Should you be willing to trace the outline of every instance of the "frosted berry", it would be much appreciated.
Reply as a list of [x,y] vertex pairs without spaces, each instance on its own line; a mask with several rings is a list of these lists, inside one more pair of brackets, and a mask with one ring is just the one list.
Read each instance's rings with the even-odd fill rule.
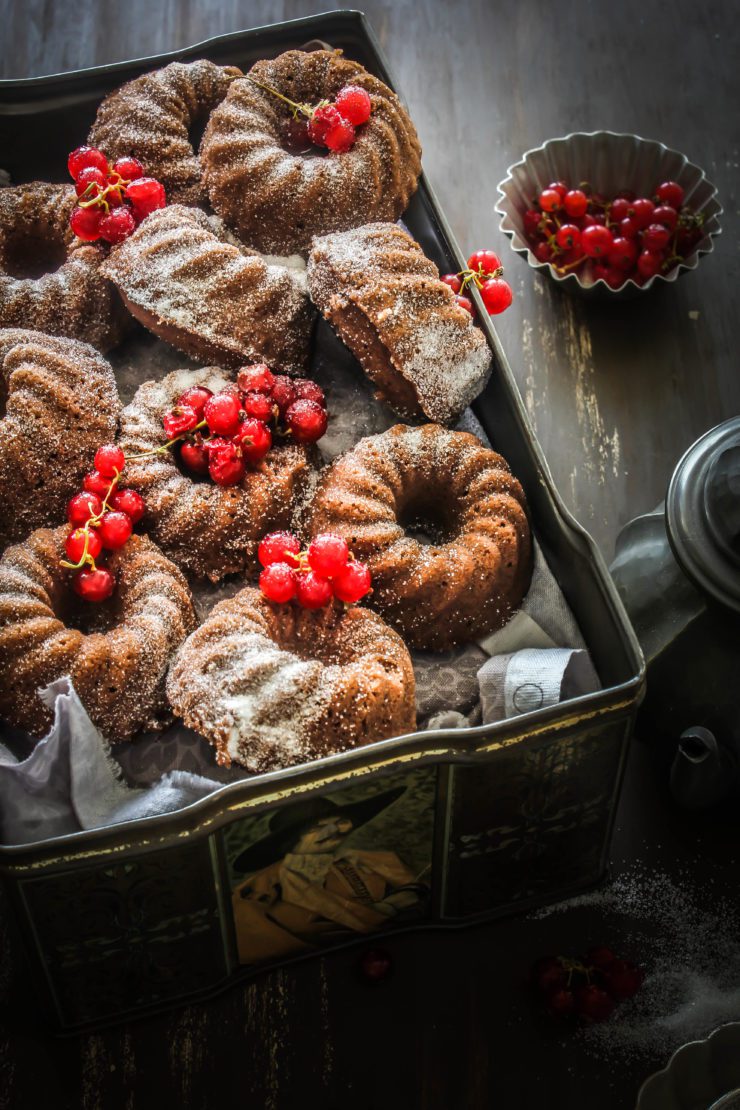
[[102,499],[96,492],[86,491],[75,494],[69,501],[67,505],[67,520],[74,525],[84,525],[91,517],[96,516],[102,511]]
[[467,262],[468,268],[477,274],[481,273],[486,274],[494,274],[497,270],[502,269],[502,264],[497,254],[491,250],[480,250],[475,252],[468,258]]
[[94,458],[94,464],[96,469],[104,476],[110,478],[114,477],[123,470],[125,463],[125,457],[121,448],[113,444],[106,444],[97,449]]
[[273,563],[292,562],[291,556],[297,556],[301,549],[300,542],[296,536],[289,532],[279,531],[267,535],[262,539],[258,547],[257,557],[262,567],[267,567]]
[[93,165],[82,170],[75,183],[75,189],[77,197],[84,197],[86,201],[99,196],[107,184],[107,178],[104,172]]
[[81,526],[69,533],[65,541],[65,552],[69,561],[76,564],[81,562],[84,556],[88,556],[95,561],[101,553],[103,546],[99,533],[95,528],[86,529]]
[[284,416],[286,411],[297,397],[294,382],[288,377],[284,375],[274,375],[275,383],[272,389],[271,398],[273,402],[278,408],[281,416]]
[[453,293],[458,294],[462,287],[462,283],[458,274],[446,274],[441,276],[441,281],[450,287]]
[[200,422],[206,403],[213,394],[211,390],[203,386],[197,385],[187,388],[177,399],[176,406],[186,406],[190,408],[197,414]]
[[308,561],[311,568],[321,576],[330,578],[338,574],[346,567],[349,555],[349,550],[346,540],[341,536],[331,533],[321,533],[312,540],[308,548]]
[[163,417],[163,427],[168,439],[173,439],[180,435],[192,430],[197,426],[201,419],[198,413],[191,406],[178,404],[171,410],[165,413]]
[[561,199],[560,192],[555,189],[545,189],[539,194],[538,202],[542,211],[549,213],[556,211],[561,205]]
[[596,224],[583,230],[581,237],[581,245],[584,253],[590,257],[597,258],[607,255],[613,246],[614,238],[611,231],[605,227]]
[[270,397],[266,393],[250,392],[244,395],[243,402],[243,407],[245,412],[248,417],[253,417],[264,422],[269,421],[272,415],[273,409],[273,403]]
[[125,195],[133,204],[136,214],[141,218],[156,210],[166,206],[166,193],[163,185],[153,178],[142,177],[133,181],[127,186]]
[[229,440],[223,439],[213,439],[209,444],[208,456],[209,460],[209,473],[214,482],[222,486],[233,486],[242,481],[246,474],[246,467],[241,449]]
[[502,278],[492,278],[483,282],[480,291],[480,295],[489,314],[499,314],[511,305],[513,298],[513,293],[508,283]]
[[336,108],[345,119],[355,126],[359,126],[367,122],[370,117],[372,107],[370,97],[366,90],[358,86],[349,85],[342,88],[335,98]]
[[285,421],[296,442],[311,443],[317,441],[325,434],[328,424],[328,418],[325,409],[314,401],[307,399],[298,399],[291,404],[285,414]]
[[470,299],[463,295],[455,295],[455,300],[458,306],[462,308],[472,316],[474,313],[474,307]]
[[100,237],[99,227],[103,213],[101,209],[94,207],[87,208],[75,207],[70,216],[70,226],[75,235],[83,241],[97,241]]
[[295,381],[294,386],[296,399],[308,399],[325,408],[326,404],[325,395],[319,384],[309,379],[300,379]]
[[651,223],[643,232],[642,243],[643,249],[655,252],[663,251],[669,244],[671,236],[670,230],[662,225],[657,223]]
[[339,153],[343,153],[347,151],[353,146],[356,137],[355,128],[351,123],[340,117],[340,121],[327,129],[324,140],[324,145],[333,152]]
[[371,585],[371,575],[367,565],[357,561],[351,561],[335,577],[332,582],[334,595],[338,600],[350,604],[356,603],[370,591]]
[[658,186],[656,190],[656,197],[660,204],[669,206],[675,209],[680,208],[684,200],[684,189],[677,182],[671,181],[667,181]]
[[259,583],[261,591],[268,599],[277,603],[284,603],[296,596],[297,585],[295,573],[289,565],[283,562],[274,562],[264,568],[260,574]]
[[103,515],[99,523],[98,531],[103,547],[109,550],[115,550],[123,546],[131,536],[132,530],[132,519],[124,512],[114,510]]
[[110,244],[117,244],[123,241],[135,230],[136,222],[130,209],[125,205],[116,208],[101,218],[99,226],[99,235]]
[[272,436],[270,430],[264,422],[253,417],[249,417],[241,423],[237,437],[244,459],[251,464],[256,464],[267,454],[272,445]]
[[102,602],[111,596],[115,587],[115,580],[113,576],[107,569],[99,567],[95,570],[86,567],[79,571],[73,578],[72,585],[75,592],[85,600],[93,602]]
[[203,410],[203,417],[212,433],[217,435],[230,436],[234,435],[239,431],[240,411],[239,399],[233,393],[221,392],[214,395],[207,400]]
[[143,165],[135,158],[130,156],[126,156],[116,160],[111,167],[112,172],[117,174],[125,181],[129,182],[144,177],[145,171]]
[[313,570],[309,570],[307,573],[296,575],[296,597],[300,605],[312,610],[321,608],[330,602],[333,596],[331,583],[327,579],[316,574]]
[[244,367],[239,370],[237,376],[237,386],[243,392],[254,392],[268,394],[272,392],[276,382],[276,377],[266,364],[262,363]]
[[85,475],[83,479],[83,490],[94,493],[104,500],[110,491],[114,479],[100,474],[97,470],[93,470]]
[[567,192],[562,201],[563,207],[568,216],[575,218],[581,217],[586,214],[588,207],[588,196],[581,190],[575,189]]
[[315,108],[309,124],[309,134],[313,143],[317,145],[325,145],[326,136],[330,130],[343,120],[336,106],[329,104]]
[[209,473],[209,458],[207,449],[204,443],[197,441],[191,443],[187,441],[183,442],[180,448],[180,459],[184,466],[190,471],[195,474],[204,475]]
[[72,151],[68,157],[68,169],[72,178],[76,181],[83,169],[90,167],[98,168],[105,176],[109,171],[108,162],[104,154],[96,148],[85,146],[81,146]]
[[139,493],[132,489],[128,488],[124,488],[115,491],[109,501],[110,504],[114,510],[125,513],[131,518],[132,524],[136,524],[143,518],[146,508],[144,500]]
[[309,123],[307,119],[300,117],[289,117],[282,126],[282,138],[283,144],[289,153],[296,154],[306,153],[313,146],[309,130]]

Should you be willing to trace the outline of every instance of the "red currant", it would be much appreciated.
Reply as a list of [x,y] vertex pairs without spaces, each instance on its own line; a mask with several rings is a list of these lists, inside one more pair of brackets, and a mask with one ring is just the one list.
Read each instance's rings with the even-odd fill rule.
[[109,501],[110,504],[114,510],[127,514],[134,525],[142,519],[145,513],[146,508],[144,500],[139,493],[132,489],[128,488],[123,488],[114,492]]
[[296,575],[296,596],[299,603],[305,608],[313,610],[321,608],[330,602],[333,596],[331,583],[326,579],[316,574],[312,569],[307,572]]
[[203,443],[196,440],[195,442],[183,442],[180,448],[180,457],[183,464],[190,472],[202,475],[209,473],[209,458],[207,448]]
[[246,474],[246,465],[241,449],[235,444],[229,440],[220,438],[213,438],[208,445],[209,473],[213,481],[222,486],[233,486],[242,481]]
[[473,317],[474,311],[474,306],[468,297],[459,294],[455,296],[455,300],[459,307],[463,309]]
[[511,305],[513,298],[513,293],[508,283],[502,278],[492,278],[483,282],[480,289],[480,295],[489,314],[499,314]]
[[203,417],[212,433],[217,435],[230,436],[235,435],[239,430],[240,416],[240,403],[235,393],[221,392],[214,395],[207,400],[203,410]]
[[125,156],[116,160],[111,167],[113,173],[118,174],[124,181],[128,182],[142,178],[145,173],[143,165],[135,158],[130,156]]
[[533,209],[527,209],[523,216],[523,226],[525,234],[531,238],[537,236],[541,230],[542,214],[539,210]]
[[278,408],[281,416],[284,416],[286,411],[296,398],[296,392],[294,383],[290,378],[284,375],[275,375],[275,383],[273,387],[271,397],[273,402]]
[[292,568],[283,562],[274,562],[267,566],[262,571],[259,578],[259,585],[262,592],[269,600],[278,603],[286,603],[296,596],[297,585],[296,576]]
[[530,977],[533,984],[543,993],[547,993],[557,988],[567,986],[568,975],[559,957],[545,956],[537,960],[531,968]]
[[124,512],[115,510],[106,513],[102,516],[99,526],[99,533],[102,544],[107,550],[114,550],[120,548],[128,541],[132,532],[132,519]]
[[559,193],[561,200],[564,198],[568,191],[568,185],[563,181],[557,181],[551,183],[547,186],[548,190],[553,190]]
[[312,540],[308,548],[308,561],[311,568],[321,576],[330,578],[337,574],[346,567],[349,555],[349,550],[346,540],[341,536],[331,533],[321,533]]
[[348,151],[353,145],[355,141],[356,135],[354,126],[345,119],[340,118],[340,121],[327,130],[324,139],[324,145],[330,150],[334,152],[341,153]]
[[643,232],[642,241],[642,246],[644,250],[655,252],[661,252],[668,246],[671,236],[670,230],[661,224],[654,223],[649,225]]
[[103,216],[99,225],[99,234],[103,239],[112,244],[117,244],[123,241],[135,230],[136,222],[130,209],[123,205],[116,208],[108,214]]
[[588,197],[582,190],[578,189],[568,191],[563,199],[563,207],[568,216],[575,217],[581,217],[586,214],[588,207]]
[[491,250],[480,250],[473,253],[469,258],[467,262],[468,268],[476,273],[494,274],[498,270],[502,268],[501,262],[497,254]]
[[615,953],[608,947],[604,945],[598,945],[588,950],[586,957],[586,962],[589,966],[599,968],[605,967],[611,963],[616,959]]
[[675,209],[680,208],[684,200],[684,189],[677,182],[671,181],[667,181],[658,186],[655,194],[660,204],[669,206]]
[[289,532],[279,531],[267,535],[262,539],[258,547],[257,556],[261,566],[266,567],[274,563],[292,562],[291,556],[298,556],[301,549],[300,542],[296,536]]
[[620,222],[618,234],[625,239],[636,240],[640,230],[634,218],[632,217],[627,217]]
[[644,979],[644,970],[625,960],[615,959],[602,970],[602,977],[605,988],[612,997],[618,1001],[622,1001],[634,996],[640,988]]
[[264,422],[270,421],[273,411],[273,403],[270,397],[264,393],[251,392],[244,394],[243,403],[243,408],[248,417],[253,417]]
[[123,451],[117,446],[113,444],[106,444],[97,449],[94,458],[94,465],[99,473],[108,478],[112,478],[119,474],[123,470],[125,463],[125,457]]
[[253,392],[265,394],[270,394],[274,388],[276,381],[276,377],[265,363],[261,363],[244,367],[239,370],[237,376],[237,385],[241,392]]
[[99,495],[91,491],[76,493],[69,501],[67,505],[67,520],[74,525],[84,525],[91,517],[99,515],[102,510],[102,501]]
[[315,109],[309,124],[309,134],[313,143],[320,146],[325,145],[326,136],[330,129],[342,121],[342,117],[335,105],[329,104]]
[[558,246],[566,250],[576,250],[580,247],[581,237],[581,233],[579,228],[572,224],[563,224],[556,233],[555,239]]
[[79,571],[73,578],[72,585],[75,592],[85,600],[93,602],[102,602],[111,596],[115,587],[115,580],[113,576],[107,569],[99,567],[95,570],[86,567]]
[[615,238],[609,251],[607,257],[610,266],[626,271],[632,269],[637,259],[638,249],[636,241],[622,237]]
[[555,251],[549,242],[543,241],[536,244],[534,248],[533,252],[537,260],[542,263],[548,263],[552,261],[555,255]]
[[126,189],[126,196],[133,204],[137,215],[142,218],[152,212],[165,206],[166,202],[166,195],[164,187],[160,182],[153,178],[141,177],[131,182]]
[[88,200],[94,198],[99,197],[103,189],[106,187],[107,181],[106,175],[98,168],[94,166],[90,166],[81,171],[75,183],[75,189],[77,197],[82,197],[85,193]]
[[667,205],[662,205],[654,209],[653,216],[654,223],[659,224],[667,228],[671,231],[675,230],[678,219],[678,214],[675,208]]
[[85,146],[81,146],[72,151],[68,158],[68,171],[75,182],[82,170],[91,167],[97,168],[106,176],[109,171],[108,163],[104,154],[96,148]]
[[75,235],[83,241],[93,242],[100,238],[100,224],[103,213],[101,209],[94,207],[87,208],[75,207],[70,216],[70,226]]
[[200,422],[206,403],[213,394],[211,390],[201,385],[196,385],[187,388],[177,399],[176,404],[177,407],[184,406],[188,407],[196,413]]
[[584,253],[590,257],[597,258],[607,255],[613,246],[614,238],[611,232],[605,227],[595,224],[583,230],[581,238],[581,245]]
[[612,289],[616,289],[622,286],[626,280],[626,273],[623,269],[615,267],[608,267],[605,276],[605,281]]
[[652,277],[659,273],[662,267],[663,261],[663,255],[649,251],[644,251],[638,256],[637,263],[637,269],[641,276],[647,279]]
[[96,493],[103,501],[111,490],[114,478],[104,476],[95,469],[85,475],[83,479],[83,487],[85,491]]
[[592,1022],[600,1022],[606,1020],[611,1014],[615,1007],[615,1002],[604,990],[594,984],[590,984],[579,988],[574,992],[577,1013],[582,1017]]
[[460,277],[456,274],[446,274],[441,276],[441,280],[444,284],[448,285],[452,292],[456,294],[459,293],[462,287],[462,283]]
[[678,251],[684,255],[688,255],[703,238],[703,234],[700,228],[696,226],[687,227],[679,225],[677,233],[676,246]]
[[351,561],[336,576],[333,581],[333,588],[334,596],[339,600],[346,603],[352,604],[357,602],[368,593],[371,587],[371,575],[367,565],[357,561]]
[[576,1009],[576,1003],[573,991],[565,987],[561,987],[554,990],[547,995],[546,1002],[546,1007],[550,1014],[556,1017],[564,1017],[572,1015]]
[[336,108],[343,117],[355,126],[359,126],[367,122],[371,114],[371,102],[370,97],[366,90],[358,86],[348,85],[341,89],[335,99]]
[[295,382],[295,393],[296,399],[305,399],[313,401],[324,409],[326,406],[326,401],[324,393],[320,386],[312,380],[308,379],[300,379]]
[[272,436],[270,430],[263,421],[250,417],[241,423],[237,438],[245,460],[252,464],[258,463],[269,451],[272,445]]
[[629,217],[630,211],[630,202],[625,198],[621,197],[617,197],[612,203],[609,210],[609,220],[614,223],[619,223],[624,219]]
[[100,536],[97,530],[93,528],[87,529],[79,527],[69,533],[65,542],[65,552],[69,561],[76,564],[80,563],[84,556],[88,556],[94,561],[101,553],[103,546]]
[[298,399],[291,404],[285,414],[285,421],[296,442],[309,443],[317,441],[325,434],[328,424],[328,418],[326,410],[320,405],[309,399]]
[[285,148],[291,153],[295,155],[306,153],[311,149],[312,143],[309,131],[309,121],[303,117],[289,117],[282,126],[282,141]]
[[609,265],[597,262],[592,266],[592,274],[594,282],[601,280],[607,281],[610,271]]
[[558,190],[549,188],[542,191],[539,196],[538,201],[541,209],[545,212],[555,212],[561,205],[561,196]]
[[651,200],[647,198],[637,198],[631,203],[632,218],[640,231],[653,222],[653,215],[655,206]]
[[168,439],[173,439],[180,435],[192,430],[197,426],[201,419],[199,415],[191,406],[177,404],[173,409],[165,413],[163,417],[163,427]]

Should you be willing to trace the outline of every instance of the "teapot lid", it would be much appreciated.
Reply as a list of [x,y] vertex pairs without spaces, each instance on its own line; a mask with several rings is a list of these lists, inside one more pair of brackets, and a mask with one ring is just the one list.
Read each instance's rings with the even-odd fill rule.
[[697,586],[722,604],[740,612],[740,416],[712,429],[693,444],[678,463],[670,482],[666,500],[666,522],[668,537],[675,556],[684,571]]

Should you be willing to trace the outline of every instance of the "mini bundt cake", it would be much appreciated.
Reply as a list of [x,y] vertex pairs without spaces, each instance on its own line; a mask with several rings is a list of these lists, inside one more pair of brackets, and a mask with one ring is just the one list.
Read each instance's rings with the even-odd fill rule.
[[237,67],[221,67],[205,59],[189,63],[173,62],[163,68],[137,77],[110,94],[101,104],[89,135],[89,144],[102,150],[112,160],[132,154],[143,164],[146,174],[158,180],[165,186],[168,202],[197,205],[207,200],[201,181],[200,164],[190,138],[191,130],[206,120],[213,109],[223,100],[234,77],[243,75]]
[[[198,576],[216,581],[227,574],[256,568],[256,547],[266,532],[291,527],[294,504],[301,498],[313,472],[309,451],[299,444],[275,445],[255,468],[250,468],[240,485],[224,487],[179,469],[177,455],[171,450],[126,462],[126,484],[139,492],[146,500],[147,512],[144,523],[158,544],[175,563]],[[201,384],[215,392],[235,387],[218,368],[175,371],[160,381],[144,382],[123,414],[120,445],[127,456],[151,451],[166,442],[162,418],[186,388]]]
[[501,456],[483,446],[475,436],[429,424],[417,428],[398,425],[379,435],[362,439],[324,473],[312,506],[311,533],[334,532],[345,537],[356,557],[369,565],[374,589],[369,601],[412,647],[440,650],[481,637],[504,625],[525,594],[531,575],[531,540],[522,488]]
[[77,202],[74,186],[32,183],[0,189],[0,327],[34,328],[49,334],[81,340],[105,352],[118,342],[131,323],[114,287],[99,271],[106,254],[104,244],[84,242],[76,238],[69,225],[70,215]]
[[[367,72],[360,64],[341,57],[341,52],[290,50],[273,60],[257,62],[246,78],[234,80],[224,101],[211,115],[201,146],[203,173],[212,206],[246,243],[270,253],[307,252],[314,236],[380,219],[395,220],[402,214],[416,189],[421,167],[421,149],[413,123],[396,95],[381,81]],[[371,116],[358,130],[355,142],[348,151],[321,156],[294,154],[285,148],[284,131],[292,110],[277,97],[251,81],[250,77],[295,101],[315,105],[324,99],[332,100],[345,85],[361,86],[371,97]]]
[[468,312],[457,304],[452,290],[440,280],[436,265],[425,256],[420,246],[398,224],[372,223],[352,230],[331,234],[315,240],[308,262],[308,281],[311,298],[358,360],[376,388],[377,396],[402,416],[451,423],[481,391],[489,375],[491,356],[485,337]]
[[134,536],[108,559],[108,567],[117,577],[117,587],[109,601],[95,605],[79,600],[71,588],[70,573],[61,566],[68,527],[38,529],[22,543],[8,548],[0,562],[0,717],[35,736],[44,735],[53,720],[37,693],[55,679],[68,675],[95,725],[109,741],[124,741],[143,728],[158,727],[168,716],[164,688],[168,661],[195,625],[191,596],[183,574],[145,537]]
[[112,368],[92,346],[73,340],[53,337],[37,331],[4,328],[0,332],[0,394],[4,399],[4,414],[0,420],[0,488],[3,494],[3,511],[0,515],[0,549],[7,543],[24,537],[34,528],[64,519],[66,500],[75,493],[85,472],[92,469],[96,449],[116,436],[121,408]]
[[292,604],[278,605],[268,601],[257,589],[247,588],[219,604],[179,651],[170,670],[167,686],[169,699],[176,713],[214,745],[218,763],[229,765],[233,759],[255,773],[290,766],[339,751],[415,730],[415,686],[411,659],[402,639],[375,614],[365,609],[337,606],[312,611]]
[[237,243],[220,220],[199,210],[173,204],[150,214],[133,234],[113,249],[102,270],[114,281],[131,313],[155,334],[196,359],[236,367],[250,361],[263,361],[288,373],[301,373],[305,368],[314,313],[307,294],[305,269],[266,258]]

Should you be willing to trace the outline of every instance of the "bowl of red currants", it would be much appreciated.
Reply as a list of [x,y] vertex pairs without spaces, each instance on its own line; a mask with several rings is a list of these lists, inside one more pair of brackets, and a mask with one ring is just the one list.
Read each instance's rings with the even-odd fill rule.
[[674,282],[681,273],[697,268],[700,257],[713,251],[713,240],[720,232],[721,209],[715,188],[701,169],[680,153],[661,144],[632,135],[603,131],[574,134],[551,140],[530,151],[508,169],[507,177],[498,185],[500,228],[511,240],[512,249],[537,269],[544,269],[565,288],[592,296],[631,296],[665,282]]

